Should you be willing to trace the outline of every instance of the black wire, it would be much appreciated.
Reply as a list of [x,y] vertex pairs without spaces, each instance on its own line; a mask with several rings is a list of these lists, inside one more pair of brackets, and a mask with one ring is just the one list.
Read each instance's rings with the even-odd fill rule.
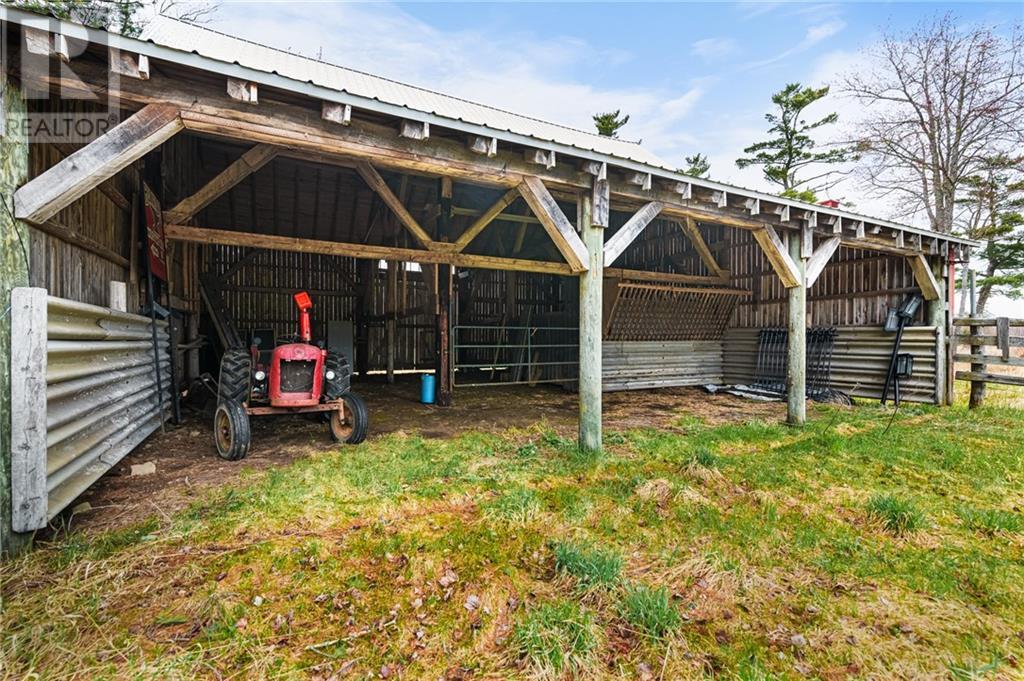
[[[12,222],[12,227],[18,238],[25,263],[27,273],[31,282],[31,272],[27,249],[20,231],[17,227],[17,221],[11,209],[8,205],[4,197],[0,197],[0,203],[2,203]],[[8,315],[11,309],[11,305],[9,303],[0,316],[0,320]]]

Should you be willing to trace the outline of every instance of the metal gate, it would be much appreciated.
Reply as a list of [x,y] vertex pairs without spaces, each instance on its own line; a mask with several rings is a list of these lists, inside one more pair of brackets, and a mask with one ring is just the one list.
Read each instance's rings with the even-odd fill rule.
[[469,387],[499,384],[512,385],[532,385],[542,383],[573,383],[577,380],[578,366],[578,327],[529,325],[511,326],[454,325],[452,331],[454,387]]

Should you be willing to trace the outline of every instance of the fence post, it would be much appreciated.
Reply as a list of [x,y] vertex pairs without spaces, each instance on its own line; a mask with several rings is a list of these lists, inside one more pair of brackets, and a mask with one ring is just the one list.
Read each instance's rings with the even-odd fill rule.
[[25,132],[28,126],[23,124],[27,115],[26,101],[18,87],[9,81],[6,72],[0,70],[0,118],[4,123],[0,128],[0,199],[7,207],[0,210],[0,323],[0,556],[13,556],[28,548],[31,541],[31,535],[14,532],[12,528],[11,447],[12,426],[11,409],[11,323],[8,305],[13,287],[29,286],[29,227],[24,223],[14,219],[11,198],[16,190],[28,177],[29,147]]
[[[986,389],[985,381],[972,380],[970,388],[969,407],[971,409],[977,408],[983,406]],[[969,346],[972,357],[977,354],[982,354],[984,351],[984,345],[977,339],[981,334],[981,326],[971,325],[970,327]],[[984,373],[986,368],[985,363],[976,363],[972,361],[970,368],[972,374]],[[976,318],[976,314],[972,313],[971,318]]]
[[40,288],[16,288],[11,293],[11,469],[12,529],[16,532],[30,532],[45,527],[48,517],[47,471],[47,290]]

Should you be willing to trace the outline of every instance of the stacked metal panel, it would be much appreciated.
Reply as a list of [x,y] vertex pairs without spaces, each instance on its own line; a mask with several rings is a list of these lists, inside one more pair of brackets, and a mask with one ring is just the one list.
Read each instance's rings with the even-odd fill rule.
[[[158,394],[151,321],[146,317],[54,297],[46,297],[45,362],[35,362],[29,370],[45,374],[45,398],[11,391],[21,404],[12,404],[16,418],[33,421],[40,406],[45,410],[45,451],[31,443],[44,440],[25,437],[26,445],[14,452],[12,467],[28,472],[14,488],[16,522],[19,505],[28,510],[32,504],[18,504],[19,496],[45,485],[47,504],[19,522],[21,531],[43,527],[52,518],[159,427],[170,410],[170,365],[168,324],[157,320],[157,346],[163,395]],[[15,344],[29,339],[13,338]],[[11,308],[16,316],[24,312]]]
[[614,391],[700,385],[722,382],[722,342],[717,340],[704,341],[605,341],[603,345],[603,391]]

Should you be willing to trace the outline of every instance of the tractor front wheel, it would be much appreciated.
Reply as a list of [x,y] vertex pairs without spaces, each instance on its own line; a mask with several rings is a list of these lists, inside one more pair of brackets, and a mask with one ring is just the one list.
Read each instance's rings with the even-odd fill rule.
[[331,412],[329,424],[330,433],[334,441],[350,444],[358,444],[365,440],[368,428],[368,408],[361,397],[351,392],[346,392],[343,397],[344,403],[344,410],[338,410]]
[[229,461],[237,461],[245,458],[248,452],[251,440],[251,434],[249,418],[244,406],[237,401],[225,400],[218,405],[214,418],[214,433],[217,450],[220,457]]

